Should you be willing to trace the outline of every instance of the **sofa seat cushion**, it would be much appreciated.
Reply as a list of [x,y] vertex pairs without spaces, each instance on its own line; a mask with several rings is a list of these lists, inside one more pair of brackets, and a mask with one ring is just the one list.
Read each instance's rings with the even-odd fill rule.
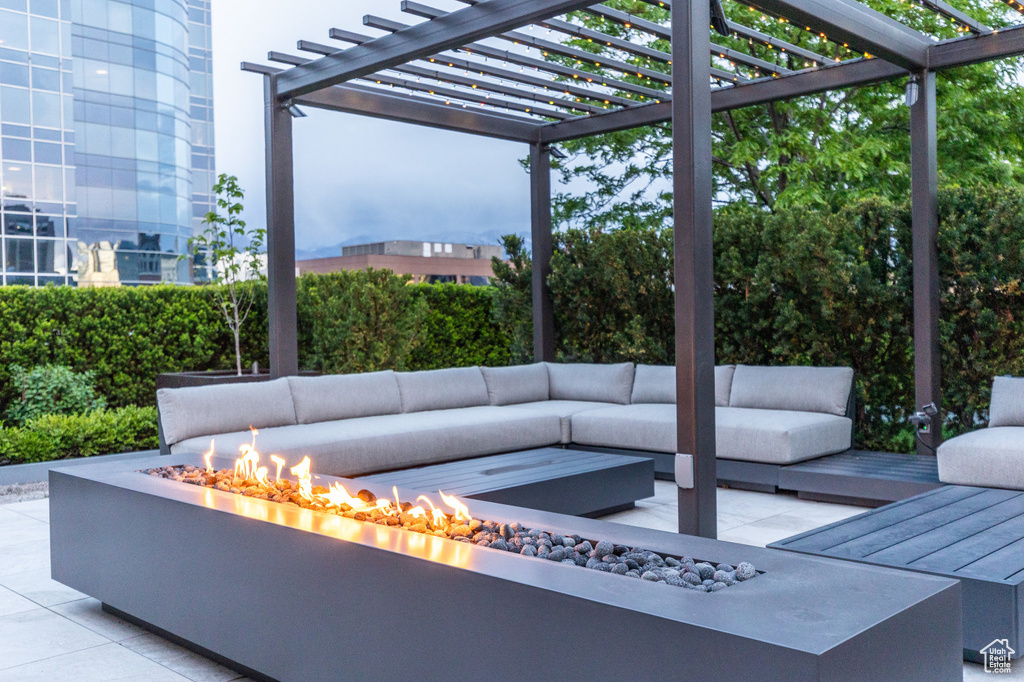
[[[271,454],[282,456],[290,467],[309,455],[314,473],[342,476],[351,476],[497,453],[559,444],[561,432],[558,416],[490,406],[365,417],[312,424],[261,429],[255,446],[267,463]],[[216,435],[215,453],[220,456],[237,457],[240,444],[252,442],[248,430]],[[210,436],[182,441],[171,448],[172,453],[203,452],[209,449]]]
[[1024,490],[1024,427],[1004,426],[986,428],[960,435],[941,444],[937,452],[939,478],[942,483],[951,484]]
[[[848,418],[813,413],[716,407],[716,427],[717,455],[721,458],[776,464],[787,464],[847,450],[851,445],[852,423]],[[668,453],[676,453],[676,406],[661,404],[642,404],[607,408],[579,413],[572,418],[573,441],[582,445],[609,447]]]
[[533,402],[510,405],[508,407],[519,409],[525,409],[558,416],[561,422],[561,443],[568,444],[572,442],[571,421],[572,416],[584,411],[609,407],[611,403],[603,402],[560,400],[544,400],[546,401]]

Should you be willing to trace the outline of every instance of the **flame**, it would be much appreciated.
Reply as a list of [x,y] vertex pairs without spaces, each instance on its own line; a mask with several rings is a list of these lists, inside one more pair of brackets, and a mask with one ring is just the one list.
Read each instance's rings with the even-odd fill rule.
[[277,455],[271,455],[270,460],[276,464],[276,476],[275,481],[278,482],[282,479],[280,477],[282,468],[286,464],[285,460]]
[[[296,488],[298,493],[305,501],[333,509],[335,513],[348,515],[352,512],[371,514],[380,521],[380,515],[392,517],[403,516],[407,522],[410,517],[417,520],[421,519],[433,530],[446,528],[454,521],[467,521],[472,519],[467,507],[455,497],[438,491],[444,503],[455,511],[450,514],[435,506],[431,499],[424,495],[417,496],[416,501],[424,504],[409,507],[403,514],[403,504],[396,486],[392,487],[393,499],[381,498],[371,503],[349,493],[341,483],[333,482],[325,493],[314,493],[312,484],[311,461],[307,455],[299,464],[288,469],[297,480]],[[214,453],[214,441],[211,440],[210,450],[204,455],[208,474],[215,477],[219,484],[225,481],[229,484],[243,489],[244,495],[256,495],[262,493],[266,496],[287,493],[287,487],[281,485],[281,470],[287,465],[285,458],[272,454],[270,458],[276,467],[274,483],[269,478],[269,467],[260,465],[260,455],[255,446],[258,430],[251,427],[252,442],[238,447],[241,455],[235,462],[233,480],[231,470],[213,471],[211,459]],[[302,516],[304,522],[311,520]]]
[[291,467],[290,471],[298,480],[299,494],[308,501],[312,502],[314,498],[312,491],[310,470],[311,464],[309,457],[307,455],[298,465]]
[[442,491],[438,490],[443,502],[455,510],[454,516],[456,520],[471,520],[472,518],[466,506],[453,496],[445,495]]
[[206,464],[206,468],[208,473],[212,473],[212,469],[211,458],[214,453],[214,448],[215,440],[211,438],[211,445],[209,451],[204,454],[204,459]]

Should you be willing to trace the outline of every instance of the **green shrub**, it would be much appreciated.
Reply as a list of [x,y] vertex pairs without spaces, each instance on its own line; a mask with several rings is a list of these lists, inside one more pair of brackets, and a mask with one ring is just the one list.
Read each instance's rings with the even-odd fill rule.
[[[875,199],[853,203],[836,212],[780,207],[771,213],[736,204],[716,210],[714,218],[714,272],[716,359],[717,363],[844,365],[853,367],[857,377],[857,442],[860,447],[893,451],[913,451],[914,439],[906,418],[914,411],[914,374],[910,206]],[[941,283],[942,390],[948,436],[975,429],[986,421],[992,376],[1003,374],[1024,375],[1024,196],[1013,188],[952,188],[940,191],[939,259]],[[668,286],[673,274],[672,232],[624,228],[618,231],[570,230],[557,233],[549,285],[555,306],[557,353],[564,360],[674,362],[673,300]],[[493,313],[497,325],[525,345],[530,302],[529,259],[519,240],[505,243],[517,267],[494,268],[498,279]],[[513,355],[518,361],[529,357],[525,352]]]
[[130,407],[99,410],[84,414],[70,415],[51,414],[30,419],[21,427],[0,427],[0,463],[26,463],[157,448],[158,444],[156,409],[152,407]]
[[69,367],[57,365],[40,366],[27,370],[15,364],[11,369],[12,380],[19,397],[7,410],[6,418],[17,424],[21,424],[28,420],[47,414],[78,414],[103,408],[106,404],[104,399],[96,395],[94,388],[94,373],[88,372],[77,374]]
[[494,287],[470,287],[454,284],[421,285],[410,286],[413,298],[422,301],[425,307],[417,342],[406,361],[407,369],[418,370],[479,365],[490,366],[501,366],[509,364],[510,355],[507,339],[491,318],[494,294]]
[[302,277],[298,291],[300,347],[302,354],[299,360],[303,366],[327,373],[365,372],[386,369],[405,370],[409,355],[419,342],[420,327],[426,311],[426,302],[416,298],[407,284],[408,278],[396,275],[388,270],[369,269]]

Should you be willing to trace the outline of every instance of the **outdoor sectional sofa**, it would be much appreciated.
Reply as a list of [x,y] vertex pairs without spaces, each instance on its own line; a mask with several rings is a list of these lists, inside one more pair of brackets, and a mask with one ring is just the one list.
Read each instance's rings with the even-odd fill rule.
[[[475,367],[400,373],[388,371],[362,374],[283,378],[266,382],[158,390],[162,450],[173,453],[206,452],[214,439],[217,454],[231,454],[253,438],[248,427],[258,428],[257,449],[267,454],[277,454],[290,461],[309,455],[316,472],[338,476],[354,476],[480,456],[557,445],[645,454],[663,462],[660,471],[671,474],[676,450],[675,417],[675,369],[666,366],[541,363],[501,368]],[[847,450],[852,446],[853,423],[849,411],[853,372],[847,368],[729,366],[716,367],[717,453],[721,463],[726,460],[776,467]]]
[[993,382],[988,427],[952,438],[939,446],[937,454],[940,481],[947,484],[1024,490],[1024,378],[996,377]]

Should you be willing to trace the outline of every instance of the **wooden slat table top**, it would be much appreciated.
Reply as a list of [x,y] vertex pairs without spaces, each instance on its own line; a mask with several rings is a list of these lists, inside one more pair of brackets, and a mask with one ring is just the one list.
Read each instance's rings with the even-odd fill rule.
[[549,447],[519,452],[488,456],[366,476],[360,479],[413,489],[431,491],[440,488],[446,493],[467,496],[493,490],[504,489],[590,472],[613,468],[633,466],[646,461],[642,458],[611,454]]
[[771,547],[950,576],[1017,585],[1024,581],[1024,492],[961,486],[946,486],[834,524],[773,543]]
[[845,452],[787,466],[787,470],[836,475],[927,483],[939,483],[936,457],[920,455],[851,450]]

